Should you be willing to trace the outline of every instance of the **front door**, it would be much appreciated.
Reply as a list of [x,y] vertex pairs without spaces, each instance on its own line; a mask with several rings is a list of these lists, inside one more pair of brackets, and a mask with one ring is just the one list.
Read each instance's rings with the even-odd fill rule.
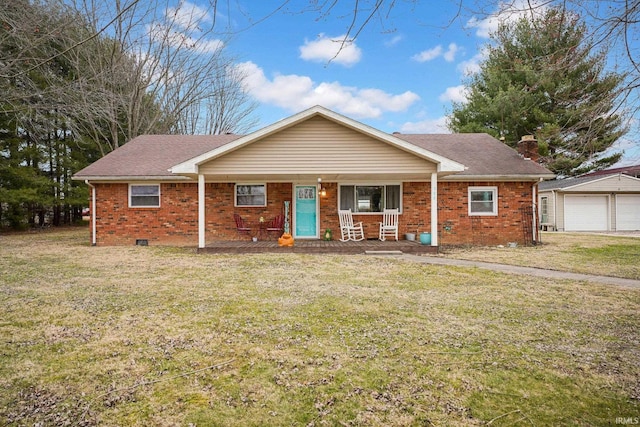
[[318,216],[317,193],[317,187],[314,185],[296,185],[294,188],[294,238],[319,238],[318,229]]

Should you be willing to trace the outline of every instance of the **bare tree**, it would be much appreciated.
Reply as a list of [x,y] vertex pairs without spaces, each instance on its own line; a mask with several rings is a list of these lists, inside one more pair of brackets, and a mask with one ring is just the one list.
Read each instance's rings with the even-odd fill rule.
[[[0,87],[6,88],[2,111],[6,112],[35,96],[57,101],[50,107],[67,117],[69,130],[96,144],[103,155],[138,135],[148,133],[189,132],[241,132],[254,124],[250,117],[256,106],[241,89],[241,79],[230,57],[225,54],[226,41],[217,36],[216,21],[217,3],[212,1],[206,8],[180,1],[175,7],[170,0],[141,1],[137,0],[50,0],[44,3],[47,8],[64,10],[65,21],[43,23],[48,17],[26,0],[17,0],[10,5],[0,7],[0,43],[10,38],[13,49],[4,49],[0,54]],[[70,78],[60,79],[58,74],[42,72],[62,60],[70,69]],[[29,74],[36,69],[46,82],[37,89]],[[44,55],[39,49],[53,41],[58,47]]]
[[257,118],[250,113],[258,106],[244,90],[242,84],[245,76],[241,70],[227,61],[221,61],[213,65],[208,74],[210,79],[205,83],[209,89],[199,101],[191,104],[183,111],[176,125],[175,133],[186,134],[217,134],[234,133],[243,134],[253,129],[258,123]]
[[[177,130],[202,128],[202,125],[184,127],[187,121],[204,119],[206,115],[192,111],[188,120],[176,127],[175,123],[188,106],[202,102],[210,96],[201,93],[203,85],[195,85],[193,80],[188,81],[184,76],[192,76],[203,81],[210,77],[201,71],[211,67],[210,56],[226,42],[217,36],[223,34],[231,35],[257,25],[278,13],[305,15],[317,20],[338,19],[344,21],[344,45],[362,36],[365,29],[377,25],[381,31],[394,31],[394,13],[400,7],[416,8],[425,4],[424,0],[357,0],[353,2],[309,0],[305,2],[282,0],[274,3],[269,10],[261,15],[252,12],[251,6],[240,6],[237,2],[233,14],[244,19],[245,27],[231,28],[230,22],[234,3],[211,0],[199,2],[197,7],[188,2],[180,2],[174,8],[169,0],[73,0],[73,5],[91,24],[92,31],[67,46],[70,52],[102,35],[115,41],[111,60],[128,62],[127,68],[134,62],[138,77],[137,86],[127,89],[128,99],[109,99],[112,106],[123,102],[128,106],[127,125],[109,132],[110,150],[136,134],[154,130],[148,125],[161,123],[165,128]],[[590,19],[593,38],[612,45],[610,51],[617,51],[617,71],[629,75],[626,87],[626,96],[636,96],[640,80],[638,41],[640,30],[640,0],[510,0],[494,3],[475,0],[451,0],[457,7],[449,20],[450,25],[473,17],[479,19],[521,13],[534,13],[541,8],[562,5]],[[11,76],[10,65],[29,59],[24,56],[29,50],[21,50],[19,54],[0,53],[0,76]],[[148,98],[155,99],[161,112],[167,106],[171,107],[165,116],[148,122],[136,116],[147,107]],[[12,19],[4,17],[12,7],[0,8],[0,20],[10,27],[14,24]],[[15,9],[23,11],[27,0],[14,0]],[[219,19],[219,11],[223,8],[228,18],[227,23]],[[50,0],[46,3],[70,4],[63,0]],[[33,25],[26,20],[14,25]],[[96,82],[86,82],[96,89]],[[251,105],[243,104],[247,109],[252,110]],[[416,14],[416,21],[422,19]]]
[[[72,51],[77,66],[90,68],[86,78],[77,80],[77,89],[69,92],[76,104],[88,108],[78,108],[77,124],[84,126],[83,132],[92,134],[94,139],[102,142],[101,152],[109,152],[137,135],[148,133],[193,133],[205,131],[228,132],[243,130],[243,122],[233,122],[226,118],[249,117],[255,108],[241,91],[223,90],[237,83],[237,75],[233,74],[232,60],[224,54],[225,41],[215,36],[215,7],[201,8],[184,2],[173,8],[167,0],[140,2],[136,0],[117,0],[114,5],[110,0],[77,0],[76,7],[83,16],[89,17],[92,31],[99,31],[106,22],[113,22],[106,32],[109,36],[90,40]],[[228,121],[223,128],[207,126],[207,115]],[[219,105],[228,106],[233,105],[233,109],[214,109]],[[218,104],[211,104],[212,98]]]

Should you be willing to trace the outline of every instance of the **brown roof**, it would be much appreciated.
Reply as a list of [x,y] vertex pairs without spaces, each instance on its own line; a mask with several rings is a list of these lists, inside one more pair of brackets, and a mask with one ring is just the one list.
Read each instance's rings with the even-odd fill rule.
[[640,164],[635,165],[630,165],[619,167],[607,169],[590,172],[582,176],[603,176],[616,174],[621,173],[635,177],[640,178]]
[[105,177],[109,178],[118,177],[176,177],[168,171],[172,166],[219,147],[241,137],[241,135],[227,134],[229,135],[143,135],[135,138],[77,173],[74,177],[78,179]]
[[513,149],[489,135],[484,133],[468,133],[466,134],[394,134],[394,136],[430,151],[465,165],[467,169],[463,172],[456,174],[455,177],[470,176],[500,176],[523,175],[542,175],[548,178],[552,177],[553,173],[539,164],[523,158]]
[[[243,137],[238,135],[144,135],[136,138],[75,174],[74,179],[116,179],[120,177],[149,178],[178,177],[168,171],[171,167]],[[514,150],[487,134],[394,134],[393,136],[464,165],[467,169],[453,177],[476,176],[496,177],[505,176],[542,176],[549,178],[554,175],[542,166],[528,159],[524,159]]]

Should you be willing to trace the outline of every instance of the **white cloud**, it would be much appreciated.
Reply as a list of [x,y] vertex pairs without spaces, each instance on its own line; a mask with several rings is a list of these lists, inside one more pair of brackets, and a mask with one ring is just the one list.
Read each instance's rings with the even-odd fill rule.
[[453,62],[455,59],[456,54],[460,49],[461,48],[454,43],[450,43],[447,52],[446,51],[443,55],[445,61],[449,62]]
[[464,76],[469,76],[474,74],[480,71],[480,64],[486,59],[488,51],[484,48],[480,51],[470,59],[465,61],[460,62],[457,66],[458,71]]
[[273,105],[295,112],[317,105],[332,109],[355,118],[378,118],[385,112],[391,111],[396,112],[403,111],[419,100],[419,95],[409,91],[396,95],[388,93],[378,89],[360,89],[356,87],[344,86],[338,82],[322,82],[318,84],[308,77],[293,74],[289,75],[277,75],[271,80],[265,75],[262,69],[252,62],[246,62],[237,65],[246,77],[244,82],[246,91],[260,102]]
[[500,2],[497,8],[496,12],[482,19],[475,17],[471,18],[467,23],[467,27],[472,28],[476,28],[476,36],[483,38],[489,38],[491,34],[496,31],[501,23],[507,24],[518,20],[524,17],[530,17],[534,14],[542,13],[546,8],[546,0],[516,0],[514,1]]
[[300,57],[305,60],[320,62],[334,62],[349,67],[359,62],[362,55],[361,49],[353,41],[345,40],[346,35],[335,37],[327,37],[323,34],[320,34],[317,40],[311,41],[305,40],[304,45],[300,46]]
[[447,127],[447,118],[443,116],[439,118],[433,119],[427,119],[422,121],[414,122],[406,122],[399,128],[402,133],[434,134],[451,133]]
[[202,39],[200,40],[194,41],[194,48],[202,53],[213,53],[223,48],[224,46],[224,41],[217,39]]
[[442,53],[442,46],[439,45],[431,49],[423,51],[413,56],[412,59],[418,62],[425,62],[430,61],[439,57]]
[[462,103],[466,102],[467,98],[467,88],[463,84],[458,86],[452,87],[447,88],[444,93],[439,96],[439,100],[443,102],[451,102]]
[[218,39],[196,38],[183,32],[179,32],[168,26],[157,23],[152,25],[148,26],[148,34],[151,41],[165,47],[171,47],[177,49],[188,49],[203,53],[214,53],[218,50],[224,48],[224,42]]
[[431,49],[423,51],[413,56],[412,59],[418,62],[427,62],[435,59],[441,56],[448,62],[454,62],[456,54],[461,49],[458,45],[454,43],[450,43],[446,52],[440,44],[439,45]]
[[201,22],[212,22],[211,16],[207,10],[191,2],[185,1],[178,5],[178,7],[169,7],[164,15],[168,21],[176,24],[184,30],[195,30]]
[[396,35],[391,39],[385,42],[384,44],[388,47],[392,47],[396,45],[404,39],[405,38],[401,35]]
[[184,1],[179,3],[177,7],[170,7],[165,10],[164,18],[164,22],[156,22],[147,26],[148,35],[150,40],[156,44],[177,49],[187,49],[205,54],[214,53],[224,47],[224,42],[221,40],[207,37],[203,34],[202,27],[204,23],[212,23],[213,20],[208,10],[188,1]]

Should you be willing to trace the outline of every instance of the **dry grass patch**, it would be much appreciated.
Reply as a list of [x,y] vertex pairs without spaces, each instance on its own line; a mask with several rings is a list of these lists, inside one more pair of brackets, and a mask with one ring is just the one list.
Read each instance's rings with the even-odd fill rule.
[[4,425],[306,425],[554,425],[563,424],[596,425],[614,423],[616,418],[637,416],[640,409],[639,291],[572,282],[510,276],[471,269],[418,265],[387,258],[289,255],[203,256],[186,249],[147,247],[91,248],[86,242],[86,231],[0,237],[0,388],[0,422]]
[[640,280],[640,237],[611,236],[585,233],[569,233],[547,232],[542,234],[542,243],[536,246],[511,248],[507,247],[468,247],[446,248],[442,251],[442,255],[447,257],[478,261],[491,262],[522,266],[535,267],[579,273],[594,274]]

